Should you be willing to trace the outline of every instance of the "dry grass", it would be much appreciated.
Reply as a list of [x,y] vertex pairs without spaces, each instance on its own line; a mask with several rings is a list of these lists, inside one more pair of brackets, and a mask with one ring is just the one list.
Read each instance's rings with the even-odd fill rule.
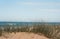
[[20,32],[31,32],[29,33],[33,32],[31,33],[37,33],[35,34],[41,33],[45,35],[47,37],[53,39],[60,39],[60,25],[53,25],[45,24],[41,24],[35,25],[35,24],[32,26],[27,26],[29,25],[21,27],[20,26],[16,27],[12,27],[12,28],[9,26],[4,28],[4,30],[0,29],[0,35],[1,37],[2,33],[7,32],[8,33],[10,33],[15,32],[13,33]]

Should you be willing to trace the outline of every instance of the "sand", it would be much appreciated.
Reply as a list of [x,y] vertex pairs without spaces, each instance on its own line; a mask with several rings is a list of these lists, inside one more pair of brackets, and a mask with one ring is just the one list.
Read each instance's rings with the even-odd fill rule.
[[48,38],[42,35],[40,35],[32,33],[22,32],[17,32],[19,33],[14,34],[16,33],[12,33],[1,36],[0,39],[48,39]]

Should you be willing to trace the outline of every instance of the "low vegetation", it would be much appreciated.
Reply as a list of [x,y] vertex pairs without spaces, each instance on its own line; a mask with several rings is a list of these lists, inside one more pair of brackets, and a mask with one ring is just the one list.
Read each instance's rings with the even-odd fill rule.
[[39,33],[43,34],[49,38],[52,39],[60,39],[60,25],[58,24],[34,24],[30,26],[29,25],[23,26],[9,26],[9,25],[4,27],[0,27],[0,35],[1,37],[4,32],[10,33],[15,32],[13,33],[20,32],[30,32],[38,34]]

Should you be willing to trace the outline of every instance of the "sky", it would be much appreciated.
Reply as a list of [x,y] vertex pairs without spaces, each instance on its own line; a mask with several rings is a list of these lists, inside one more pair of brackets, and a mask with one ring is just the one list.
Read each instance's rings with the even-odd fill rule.
[[60,0],[0,0],[0,21],[16,21],[20,22],[18,21],[23,22],[43,22],[41,21],[48,22],[60,22]]

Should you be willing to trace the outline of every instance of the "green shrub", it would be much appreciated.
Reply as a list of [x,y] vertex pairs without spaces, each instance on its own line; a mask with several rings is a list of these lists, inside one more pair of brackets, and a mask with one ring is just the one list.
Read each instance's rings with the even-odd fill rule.
[[0,36],[2,36],[2,29],[0,29]]

